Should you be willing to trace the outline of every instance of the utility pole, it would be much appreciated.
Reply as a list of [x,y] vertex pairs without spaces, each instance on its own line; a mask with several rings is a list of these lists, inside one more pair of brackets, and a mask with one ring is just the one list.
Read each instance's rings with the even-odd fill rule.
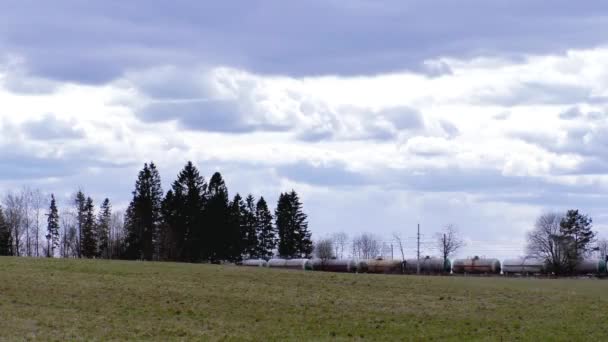
[[420,274],[420,224],[418,224],[417,235],[417,274]]
[[391,260],[395,259],[394,258],[393,250],[393,246],[392,242],[390,246],[391,248]]

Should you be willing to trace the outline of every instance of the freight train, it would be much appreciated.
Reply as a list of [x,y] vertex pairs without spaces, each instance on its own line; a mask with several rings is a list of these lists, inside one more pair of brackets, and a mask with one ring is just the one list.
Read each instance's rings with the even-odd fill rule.
[[[520,275],[538,276],[551,275],[549,268],[542,260],[531,258],[507,259],[501,262],[497,259],[476,257],[464,259],[446,259],[427,257],[419,259],[407,259],[403,261],[396,260],[374,259],[359,260],[349,259],[272,259],[268,260],[256,259],[243,260],[241,266],[290,269],[310,271],[319,271],[349,273],[395,274],[409,274],[442,275],[456,274],[465,275],[503,275],[507,276]],[[574,273],[581,276],[596,276],[600,277],[608,275],[606,260],[596,259],[585,259],[576,266]]]

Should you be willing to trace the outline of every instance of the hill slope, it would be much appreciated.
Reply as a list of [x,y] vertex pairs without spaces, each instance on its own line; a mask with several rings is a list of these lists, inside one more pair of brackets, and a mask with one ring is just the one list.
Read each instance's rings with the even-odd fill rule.
[[527,339],[536,340],[559,339],[608,340],[608,282],[599,280],[552,280],[446,277],[421,277],[319,273],[191,264],[80,260],[55,260],[0,257],[0,340],[28,337],[43,339],[147,339],[166,340],[185,339],[274,340],[375,339],[394,340],[398,337],[409,339],[462,340],[478,339],[501,340]]

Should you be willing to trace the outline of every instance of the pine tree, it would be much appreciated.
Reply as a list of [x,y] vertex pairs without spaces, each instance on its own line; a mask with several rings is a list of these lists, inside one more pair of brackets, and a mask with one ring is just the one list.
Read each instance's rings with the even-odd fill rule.
[[140,171],[135,186],[133,193],[133,198],[128,207],[125,214],[125,228],[126,232],[125,251],[125,258],[130,259],[136,259],[151,260],[158,258],[160,249],[160,237],[162,197],[163,195],[161,184],[160,176],[153,162],[144,164],[144,168]]
[[291,192],[280,195],[275,215],[277,228],[279,237],[279,255],[291,258],[297,257],[308,256],[312,253],[313,245],[312,247],[311,235],[308,229],[307,215],[302,211],[302,205],[296,192],[293,189]]
[[277,241],[276,232],[273,223],[273,217],[264,198],[261,196],[257,203],[255,212],[256,216],[256,230],[257,242],[256,257],[261,258],[268,259],[273,256],[273,252],[276,247]]
[[0,207],[0,256],[13,256],[13,249],[12,232],[6,220],[2,207]]
[[200,260],[206,253],[201,248],[205,233],[205,227],[202,215],[206,200],[205,195],[207,184],[193,163],[189,161],[180,173],[165,197],[162,207],[165,226],[162,237],[166,258],[172,260],[195,262]]
[[86,200],[85,209],[84,222],[82,230],[82,256],[86,258],[93,258],[97,256],[97,244],[98,246],[97,240],[95,222],[95,217],[93,201],[89,196]]
[[49,209],[49,213],[47,215],[47,236],[46,234],[47,242],[47,257],[54,257],[55,253],[55,249],[59,247],[59,218],[58,211],[55,198],[53,194],[51,194],[51,200]]
[[567,265],[568,270],[572,272],[578,263],[584,258],[585,254],[592,250],[592,243],[595,237],[595,232],[592,231],[592,219],[587,216],[582,214],[577,210],[568,210],[565,216],[560,223],[560,231],[561,235],[559,239],[563,245],[566,253]]
[[98,216],[97,220],[96,229],[98,245],[98,256],[106,259],[110,257],[109,248],[109,238],[111,218],[111,206],[110,202],[107,197],[102,203]]
[[86,199],[84,194],[80,189],[76,194],[74,199],[74,203],[76,211],[77,225],[78,236],[77,247],[77,253],[79,258],[83,257],[82,256],[82,242],[83,228],[85,220],[85,211]]
[[230,225],[228,190],[220,173],[216,172],[211,177],[208,188],[208,200],[204,212],[205,223],[209,226],[208,234],[202,243],[203,250],[205,250],[204,259],[214,262],[218,262],[224,260],[230,260],[232,256],[231,240],[238,239],[238,230],[234,238],[233,226]]

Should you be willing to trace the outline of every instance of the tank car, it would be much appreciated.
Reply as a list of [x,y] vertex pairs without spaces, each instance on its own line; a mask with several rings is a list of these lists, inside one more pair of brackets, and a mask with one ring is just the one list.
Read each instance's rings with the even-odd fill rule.
[[[427,256],[420,259],[420,274],[449,274],[451,271],[451,263],[449,259],[444,260],[441,258],[435,258]],[[404,273],[409,274],[416,274],[418,270],[418,259],[406,259],[404,265]]]
[[272,268],[294,269],[299,270],[312,270],[312,262],[308,259],[270,259],[267,264],[267,267]]
[[341,272],[348,273],[353,273],[357,272],[357,264],[354,260],[346,259],[330,259],[328,260],[318,259],[311,260],[312,265],[312,269],[316,271]]
[[502,266],[502,271],[504,275],[518,274],[525,275],[533,275],[546,274],[548,269],[545,261],[539,259],[531,258],[519,258],[515,259],[507,259],[503,261]]
[[587,259],[578,263],[574,270],[577,275],[592,275],[605,276],[607,273],[607,265],[605,260],[601,259]]
[[391,274],[403,274],[403,265],[402,261],[395,260],[371,259],[369,260],[362,260],[359,264],[360,272],[363,273]]
[[261,259],[246,259],[248,260],[243,260],[241,264],[242,266],[257,267],[265,267],[267,266],[267,262],[265,260]]
[[501,265],[499,260],[491,258],[480,258],[477,256],[467,259],[458,259],[454,260],[452,268],[453,273],[462,274],[500,274],[501,270]]

